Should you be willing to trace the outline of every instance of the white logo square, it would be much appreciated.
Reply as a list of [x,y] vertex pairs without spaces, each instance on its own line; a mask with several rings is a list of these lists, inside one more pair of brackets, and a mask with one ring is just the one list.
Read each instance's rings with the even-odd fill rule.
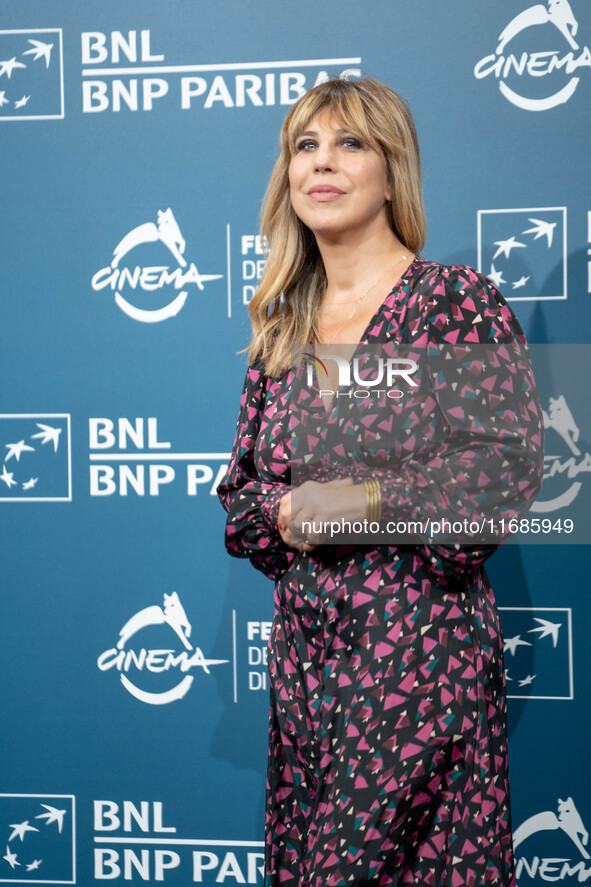
[[500,607],[504,640],[504,660],[508,699],[572,700],[574,696],[573,676],[572,623],[572,608]]
[[0,121],[60,119],[64,118],[63,44],[61,28],[43,29],[0,30]]
[[0,414],[0,502],[47,502],[72,501],[71,469],[71,435],[69,414]]
[[0,883],[76,884],[76,851],[75,796],[64,794],[15,794],[1,793],[0,798],[0,832],[3,836],[1,846],[5,853],[0,855]]
[[533,207],[527,208],[479,210],[477,216],[477,236],[478,270],[489,278],[509,301],[558,300],[567,299],[567,207]]

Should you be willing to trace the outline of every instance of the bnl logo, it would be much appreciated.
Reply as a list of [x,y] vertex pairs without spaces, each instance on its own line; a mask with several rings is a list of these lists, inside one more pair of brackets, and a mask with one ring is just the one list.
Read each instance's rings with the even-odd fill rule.
[[58,119],[64,118],[63,56],[62,49],[62,30],[58,28],[48,29],[0,30],[0,121]]
[[492,281],[510,301],[554,300],[567,298],[567,218],[566,207],[531,207],[533,208],[479,210],[477,224],[478,269]]
[[69,414],[0,414],[0,501],[7,502],[71,501],[71,442]]
[[571,608],[501,607],[500,609],[503,627],[505,676],[507,683],[507,697],[554,700],[570,700],[574,699],[573,678],[572,622]]
[[35,883],[76,884],[75,835],[75,796],[69,795],[0,794],[0,846],[5,852],[0,854],[0,881],[7,883]]

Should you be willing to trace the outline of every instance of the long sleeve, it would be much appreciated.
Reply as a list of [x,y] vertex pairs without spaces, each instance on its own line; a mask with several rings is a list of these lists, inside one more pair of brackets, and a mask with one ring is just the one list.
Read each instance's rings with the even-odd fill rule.
[[[231,459],[227,471],[216,490],[224,509],[228,513],[225,538],[226,550],[234,557],[249,557],[254,566],[270,578],[278,579],[289,566],[295,555],[295,551],[284,544],[277,529],[277,517],[281,498],[289,489],[289,463],[275,450],[273,461],[257,460],[257,444],[265,414],[265,376],[261,364],[255,364],[247,369]],[[272,416],[267,431],[273,435]]]
[[[420,548],[420,555],[440,578],[449,578],[481,565],[507,533],[500,530],[511,518],[524,516],[540,490],[543,468],[543,421],[525,339],[517,321],[502,296],[490,281],[468,268],[457,267],[447,277],[433,280],[429,300],[409,323],[414,343],[422,344],[427,360],[431,397],[424,400],[424,408],[438,417],[429,427],[440,429],[433,439],[400,464],[396,472],[380,472],[384,520],[480,521],[485,521],[486,533],[476,534],[477,544],[471,545],[467,533],[450,544],[450,532],[444,544],[431,543]],[[414,433],[412,420],[404,427],[409,441]],[[424,427],[424,417],[416,417],[418,425]]]

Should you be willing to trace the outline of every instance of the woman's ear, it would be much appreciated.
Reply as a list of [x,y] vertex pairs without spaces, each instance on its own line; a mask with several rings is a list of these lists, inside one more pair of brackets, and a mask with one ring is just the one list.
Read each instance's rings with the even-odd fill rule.
[[390,176],[388,176],[385,193],[385,198],[387,202],[391,202],[392,200],[393,187],[392,186],[392,180]]

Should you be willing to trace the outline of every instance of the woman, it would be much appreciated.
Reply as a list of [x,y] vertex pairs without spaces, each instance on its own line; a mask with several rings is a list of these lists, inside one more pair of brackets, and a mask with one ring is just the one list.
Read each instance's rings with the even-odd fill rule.
[[[492,542],[499,536],[500,515],[520,515],[534,499],[540,485],[542,454],[541,416],[519,324],[492,283],[468,267],[440,265],[417,257],[425,236],[417,140],[409,110],[397,94],[377,81],[333,81],[316,86],[292,107],[281,130],[281,152],[268,187],[261,224],[270,249],[263,277],[250,307],[253,335],[232,460],[217,493],[228,513],[226,544],[231,555],[245,557],[276,582],[275,613],[270,649],[271,713],[267,801],[266,884],[329,887],[340,885],[514,885],[508,782],[502,642],[498,614],[483,564],[496,546],[427,536],[379,537],[386,520],[425,519],[486,511]],[[376,358],[376,348],[389,357],[404,350],[407,385],[357,400],[336,372],[340,357]],[[371,519],[376,536],[329,538],[327,521]],[[475,346],[486,343],[485,359],[457,354],[447,380],[436,365],[448,347]],[[359,367],[355,377],[361,391],[365,380]],[[311,343],[301,363],[302,343]]]

